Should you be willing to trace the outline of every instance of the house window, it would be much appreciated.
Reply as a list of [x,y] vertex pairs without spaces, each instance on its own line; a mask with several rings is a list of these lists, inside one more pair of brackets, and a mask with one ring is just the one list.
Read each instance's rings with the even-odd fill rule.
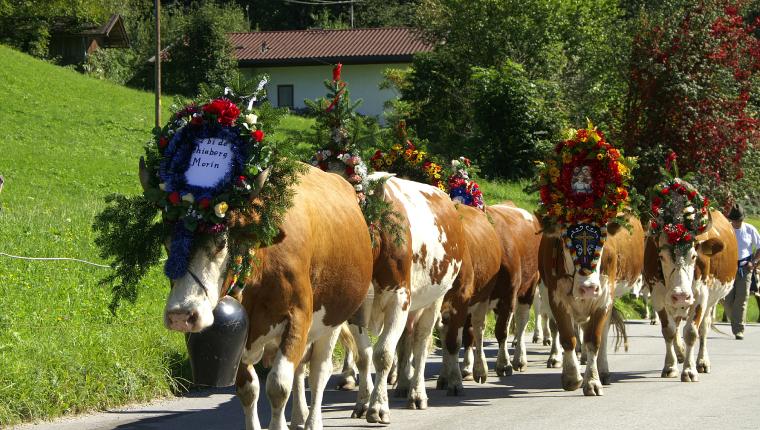
[[294,108],[294,89],[293,85],[277,85],[278,107],[285,107]]

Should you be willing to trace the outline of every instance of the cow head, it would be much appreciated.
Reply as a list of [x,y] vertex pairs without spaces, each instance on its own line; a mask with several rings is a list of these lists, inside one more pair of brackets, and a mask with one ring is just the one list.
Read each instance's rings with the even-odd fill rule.
[[722,240],[718,238],[710,238],[703,240],[696,240],[687,244],[671,245],[665,233],[652,237],[656,248],[662,279],[665,289],[664,304],[671,314],[677,317],[686,317],[690,307],[694,302],[694,286],[696,274],[705,271],[711,257],[721,252],[725,248]]
[[614,233],[620,228],[618,224],[609,223],[601,227],[594,224],[561,225],[551,228],[545,228],[543,232],[544,236],[558,238],[562,244],[561,251],[566,275],[564,279],[568,280],[572,279],[572,296],[576,301],[589,302],[595,302],[600,299],[607,300],[609,293],[608,277],[602,269],[614,264],[615,253],[606,252],[606,239],[610,231]]
[[[184,332],[198,332],[212,325],[214,321],[213,311],[221,298],[226,294],[225,283],[230,257],[228,242],[229,238],[228,232],[199,234],[193,235],[188,258],[187,270],[180,270],[178,277],[169,280],[171,287],[164,311],[164,324],[169,329]],[[150,177],[142,157],[140,163],[140,181],[146,191],[150,186]],[[268,168],[257,177],[256,185],[251,195],[252,200],[261,188],[269,173]],[[167,238],[164,244],[169,255],[173,254],[172,246],[180,228]]]

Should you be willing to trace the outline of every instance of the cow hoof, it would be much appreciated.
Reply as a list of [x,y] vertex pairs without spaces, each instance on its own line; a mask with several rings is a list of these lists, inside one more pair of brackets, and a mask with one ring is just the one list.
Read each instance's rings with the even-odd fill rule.
[[459,383],[460,384],[455,384],[448,387],[447,392],[447,396],[463,396],[464,394],[464,389],[463,384]]
[[525,361],[521,361],[515,360],[512,362],[512,366],[515,371],[523,372],[526,370],[527,364]]
[[424,410],[428,408],[428,403],[427,399],[418,398],[414,399],[410,398],[407,405],[409,409],[418,410]]
[[351,391],[356,389],[356,381],[354,377],[349,375],[350,376],[345,376],[338,380],[336,388],[337,390],[346,391]]
[[398,379],[397,376],[398,376],[396,372],[390,372],[387,378],[387,384],[391,386],[395,385],[396,384]]
[[586,365],[587,363],[586,359],[585,354],[581,354],[579,358],[580,365]]
[[540,343],[542,339],[538,336],[534,336],[532,340],[532,343],[537,344],[535,343]]
[[563,373],[561,380],[562,380],[562,386],[565,391],[573,391],[579,389],[583,381],[580,374],[576,374],[567,378]]
[[561,362],[555,358],[553,357],[552,357],[547,360],[547,368],[557,368],[561,367]]
[[397,387],[394,391],[394,396],[397,398],[404,398],[408,397],[409,393],[409,388]]
[[447,380],[445,377],[441,376],[439,376],[437,380],[436,387],[437,390],[442,390],[447,388],[448,384]]
[[462,380],[465,381],[473,381],[474,379],[473,374],[470,370],[466,369],[462,369],[461,374],[462,372]]
[[600,373],[600,380],[603,386],[604,385],[610,385],[610,383],[611,377],[609,372],[604,372],[606,373]]
[[703,361],[697,363],[697,369],[698,373],[710,374],[711,367],[709,363]]
[[684,382],[698,382],[699,379],[697,374],[694,370],[690,369],[684,369],[682,373],[681,374],[681,381]]
[[487,379],[487,373],[488,373],[487,369],[476,369],[474,372],[474,381],[480,383],[485,383]]
[[496,369],[496,373],[498,377],[511,376],[513,373],[513,369],[511,364],[506,364],[508,365],[500,365],[502,366],[497,365]]
[[674,378],[678,376],[678,369],[675,367],[666,367],[662,370],[661,377],[666,378]]
[[603,396],[603,390],[601,382],[598,380],[589,380],[583,387],[583,391],[585,396]]
[[550,339],[544,339],[543,341],[543,345],[546,346],[551,346],[552,342],[552,340]]
[[658,323],[658,321],[656,320],[650,320],[650,324],[653,325],[657,325]]
[[368,408],[368,404],[361,404],[357,403],[355,406],[353,411],[351,415],[351,418],[360,418],[364,417],[367,412]]
[[369,423],[390,424],[389,412],[385,410],[380,410],[372,409],[367,412],[366,420]]

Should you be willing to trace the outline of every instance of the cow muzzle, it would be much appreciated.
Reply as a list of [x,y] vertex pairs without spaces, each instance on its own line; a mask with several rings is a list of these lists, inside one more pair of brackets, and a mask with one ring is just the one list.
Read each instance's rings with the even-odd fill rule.
[[594,299],[600,296],[601,286],[597,283],[590,280],[585,280],[578,285],[577,290],[577,297],[581,299]]
[[201,331],[197,328],[199,320],[199,312],[196,310],[175,310],[177,311],[166,312],[165,325],[168,329],[183,332],[194,332]]
[[672,305],[678,307],[691,305],[694,301],[693,295],[688,292],[684,291],[674,291],[670,297]]

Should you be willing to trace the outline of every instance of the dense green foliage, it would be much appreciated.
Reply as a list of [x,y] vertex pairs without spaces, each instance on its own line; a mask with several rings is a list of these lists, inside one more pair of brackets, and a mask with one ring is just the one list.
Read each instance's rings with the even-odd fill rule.
[[[534,144],[538,139],[530,136],[539,136],[552,142],[558,139],[561,126],[585,123],[585,118],[590,117],[605,130],[614,128],[619,101],[625,91],[624,74],[627,46],[626,22],[616,0],[599,0],[580,3],[542,0],[516,1],[477,0],[468,2],[453,0],[426,0],[418,10],[417,25],[432,40],[440,42],[432,53],[416,56],[414,69],[401,89],[404,98],[410,105],[413,122],[421,136],[430,140],[432,149],[449,157],[459,156],[462,147],[479,148],[477,160],[487,176],[511,177],[528,175],[537,150]],[[519,134],[498,139],[490,129],[498,121],[526,126]],[[492,153],[513,154],[514,162],[490,166],[487,159]],[[509,95],[507,100],[482,100],[481,96],[491,90]],[[516,173],[514,165],[525,166]]]

